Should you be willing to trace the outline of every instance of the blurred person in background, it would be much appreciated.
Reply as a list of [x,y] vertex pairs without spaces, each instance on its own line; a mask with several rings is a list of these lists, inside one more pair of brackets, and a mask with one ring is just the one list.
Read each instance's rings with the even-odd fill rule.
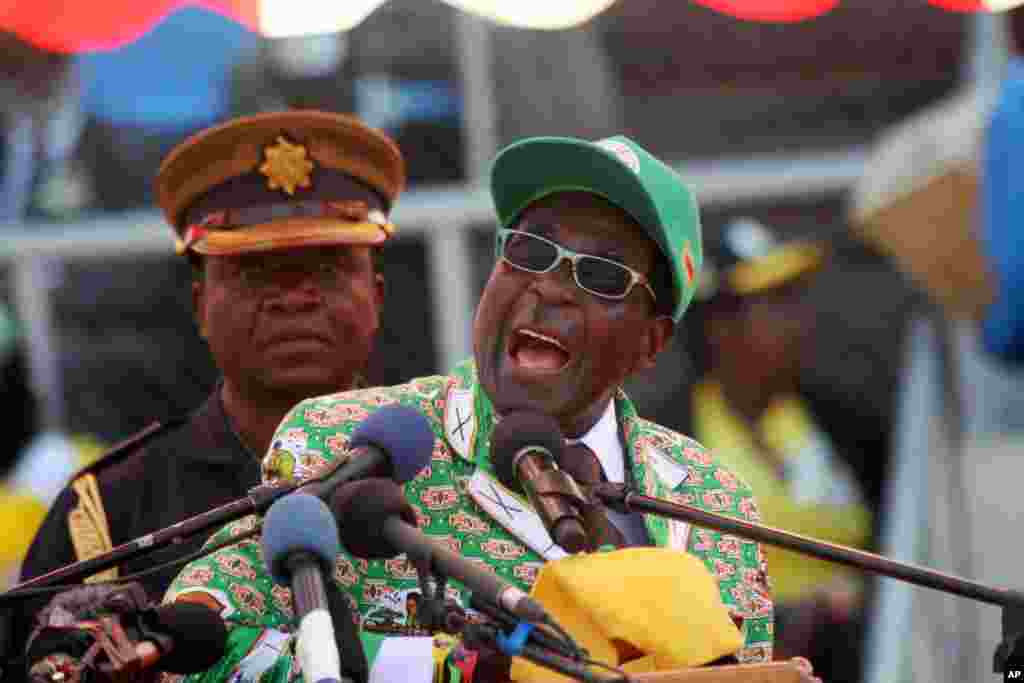
[[[378,252],[395,231],[387,216],[405,184],[404,158],[389,137],[351,117],[314,111],[290,111],[236,119],[193,136],[169,153],[156,180],[158,200],[177,236],[176,250],[193,264],[192,294],[196,324],[223,376],[205,403],[189,416],[155,424],[126,440],[94,465],[80,472],[58,497],[31,546],[22,571],[23,581],[101,552],[243,496],[260,481],[259,458],[267,451],[273,431],[291,406],[304,398],[359,385],[378,330],[385,285],[378,269]],[[129,574],[179,558],[199,548],[207,536],[201,534],[96,575],[93,579]],[[18,651],[42,602],[28,601],[14,618],[13,653]],[[141,579],[150,595],[158,598],[178,569],[172,566]]]
[[43,430],[39,402],[34,394],[19,324],[6,306],[0,305],[0,405],[5,416],[6,438],[3,457],[0,461],[0,527],[6,531],[0,539],[0,589],[5,589],[16,582],[21,563],[32,539],[65,482],[78,470],[88,465],[102,454],[102,447],[96,440],[83,436],[68,437],[62,434]]
[[1019,221],[1024,214],[1024,200],[1018,187],[1024,168],[1024,8],[1008,13],[1011,54],[999,98],[989,121],[983,154],[980,237],[983,251],[992,272],[994,295],[981,323],[984,348],[996,358],[1014,364],[1024,363],[1024,232]]
[[[764,224],[752,218],[739,218],[725,225],[720,242],[708,248],[703,281],[693,319],[686,321],[697,367],[705,370],[692,391],[692,421],[694,437],[755,490],[765,524],[832,542],[865,548],[871,535],[871,515],[855,475],[840,457],[828,433],[820,426],[799,387],[800,372],[808,357],[816,320],[807,294],[826,255],[822,245],[809,242],[780,242]],[[777,657],[807,656],[825,681],[858,681],[856,642],[863,587],[856,571],[766,545],[766,553],[777,610],[776,649]]]
[[[1019,482],[1024,473],[1024,374],[1019,366],[1024,342],[1024,235],[1020,228],[1021,201],[1016,190],[1024,147],[1024,9],[1001,15],[1008,29],[1010,59],[996,91],[979,82],[899,124],[880,139],[851,198],[851,220],[863,240],[877,246],[914,280],[928,299],[909,329],[895,433],[893,472],[880,514],[885,521],[880,539],[881,554],[998,586],[1021,589],[1020,548],[1006,540],[1016,538],[1020,507]],[[1000,609],[971,600],[884,580],[870,616],[864,678],[866,683],[983,680],[993,675],[993,656],[1003,636]]]

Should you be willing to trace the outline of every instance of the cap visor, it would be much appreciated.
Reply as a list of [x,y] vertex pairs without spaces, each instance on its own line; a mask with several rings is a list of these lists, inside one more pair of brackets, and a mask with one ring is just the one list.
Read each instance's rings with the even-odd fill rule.
[[544,197],[561,192],[582,191],[596,194],[622,209],[640,223],[662,250],[668,253],[667,246],[659,233],[662,220],[640,177],[610,153],[586,141],[563,138],[535,138],[509,147],[497,157],[492,168],[491,181],[492,194],[499,219],[503,227],[508,227],[528,205]]
[[823,250],[816,244],[791,244],[761,258],[739,263],[730,270],[727,277],[731,290],[740,295],[748,295],[773,289],[795,280],[801,276],[819,270],[824,258]]
[[395,229],[391,224],[383,226],[376,223],[362,222],[357,223],[319,218],[293,218],[232,230],[212,230],[191,246],[191,250],[204,255],[231,255],[312,246],[354,245],[375,246],[384,243]]

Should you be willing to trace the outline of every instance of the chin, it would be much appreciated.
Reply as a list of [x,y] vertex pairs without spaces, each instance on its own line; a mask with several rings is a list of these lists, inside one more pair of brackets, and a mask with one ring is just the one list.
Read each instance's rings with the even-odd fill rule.
[[329,372],[322,368],[297,368],[292,370],[282,371],[265,378],[265,384],[281,393],[287,393],[303,398],[307,398],[344,391],[350,388],[352,374],[343,375]]

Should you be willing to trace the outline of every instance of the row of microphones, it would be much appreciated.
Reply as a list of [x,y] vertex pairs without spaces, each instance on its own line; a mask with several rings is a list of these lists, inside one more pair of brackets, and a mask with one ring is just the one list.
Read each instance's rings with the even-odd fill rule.
[[[471,593],[471,605],[493,622],[492,631],[450,613],[441,605],[440,628],[449,632],[492,638],[501,630],[513,631],[520,623],[531,627],[525,642],[512,652],[582,680],[592,680],[582,664],[585,654],[551,619],[541,605],[519,589],[452,551],[442,543],[418,531],[415,512],[401,487],[391,479],[373,478],[348,483],[335,490],[328,505],[310,494],[294,493],[273,504],[263,523],[263,554],[276,582],[292,588],[296,617],[299,621],[296,654],[307,683],[336,683],[343,680],[324,588],[324,573],[330,578],[336,556],[343,546],[353,556],[373,560],[404,554],[413,566],[429,570],[420,574],[421,581],[437,576],[461,582]],[[556,633],[540,629],[549,625]],[[443,599],[443,592],[433,599]]]
[[393,481],[385,479],[366,479],[338,488],[329,504],[340,522],[341,542],[353,555],[368,559],[385,559],[404,553],[413,566],[425,566],[440,575],[459,581],[474,594],[504,608],[520,619],[532,623],[548,623],[550,619],[541,605],[521,590],[499,578],[493,573],[453,552],[443,543],[421,532],[416,526],[415,515],[402,490]]
[[[343,683],[349,680],[339,650],[331,610],[345,601],[330,601],[327,590],[342,543],[353,556],[375,559],[405,554],[414,567],[426,567],[440,576],[461,582],[481,603],[492,605],[524,623],[555,625],[540,604],[519,589],[452,551],[416,528],[416,516],[400,487],[429,465],[435,433],[426,418],[413,408],[397,405],[383,406],[358,425],[348,442],[348,456],[330,470],[310,480],[293,484],[262,485],[251,491],[249,497],[151,535],[161,541],[209,526],[216,518],[263,511],[263,553],[273,580],[291,588],[299,630],[297,655],[307,683]],[[580,495],[574,483],[555,466],[563,443],[556,422],[538,415],[506,416],[495,431],[494,458],[506,481],[520,482],[562,547],[582,549],[586,537],[574,504]],[[145,612],[145,617],[169,634],[166,638],[140,640],[129,658],[138,666],[176,673],[191,673],[209,669],[223,654],[226,636],[223,623],[216,612],[195,603],[176,603]],[[67,665],[86,653],[86,629],[68,628],[35,640],[26,660],[33,666],[33,683],[72,683]],[[95,667],[96,674],[109,677],[116,673],[116,661]],[[66,567],[53,575],[74,576]]]

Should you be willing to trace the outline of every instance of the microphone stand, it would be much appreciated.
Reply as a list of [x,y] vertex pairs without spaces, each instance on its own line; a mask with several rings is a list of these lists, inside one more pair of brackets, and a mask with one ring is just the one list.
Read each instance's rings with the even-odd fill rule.
[[468,647],[475,648],[484,645],[510,656],[519,656],[547,669],[557,672],[584,683],[627,683],[631,680],[625,673],[613,678],[594,674],[580,661],[568,658],[526,641],[528,631],[523,628],[533,626],[522,621],[511,634],[507,634],[491,623],[470,623],[466,624],[462,632],[464,640]]
[[93,558],[79,561],[23,582],[0,594],[0,605],[24,597],[18,594],[23,589],[45,587],[63,583],[78,582],[91,575],[141,556],[194,535],[239,519],[251,514],[263,513],[278,499],[310,484],[326,482],[348,459],[343,457],[330,469],[320,476],[286,484],[264,484],[253,487],[246,496],[154,532],[136,538]]
[[624,514],[640,512],[688,522],[699,526],[746,537],[756,541],[921,586],[1002,607],[1003,639],[994,656],[994,673],[1002,673],[1009,657],[1024,655],[1024,593],[1011,589],[994,587],[923,567],[886,558],[876,554],[822,541],[774,528],[636,493],[623,484],[605,482],[591,488],[589,494],[611,509]]
[[445,577],[429,575],[420,571],[421,599],[418,611],[419,625],[431,632],[439,630],[454,635],[460,635],[468,648],[478,650],[486,648],[500,652],[510,657],[522,657],[540,666],[585,683],[610,683],[631,680],[624,674],[617,678],[597,676],[587,669],[586,651],[533,624],[521,621],[500,607],[475,596],[471,596],[471,606],[491,621],[471,622],[459,605],[444,600]]

